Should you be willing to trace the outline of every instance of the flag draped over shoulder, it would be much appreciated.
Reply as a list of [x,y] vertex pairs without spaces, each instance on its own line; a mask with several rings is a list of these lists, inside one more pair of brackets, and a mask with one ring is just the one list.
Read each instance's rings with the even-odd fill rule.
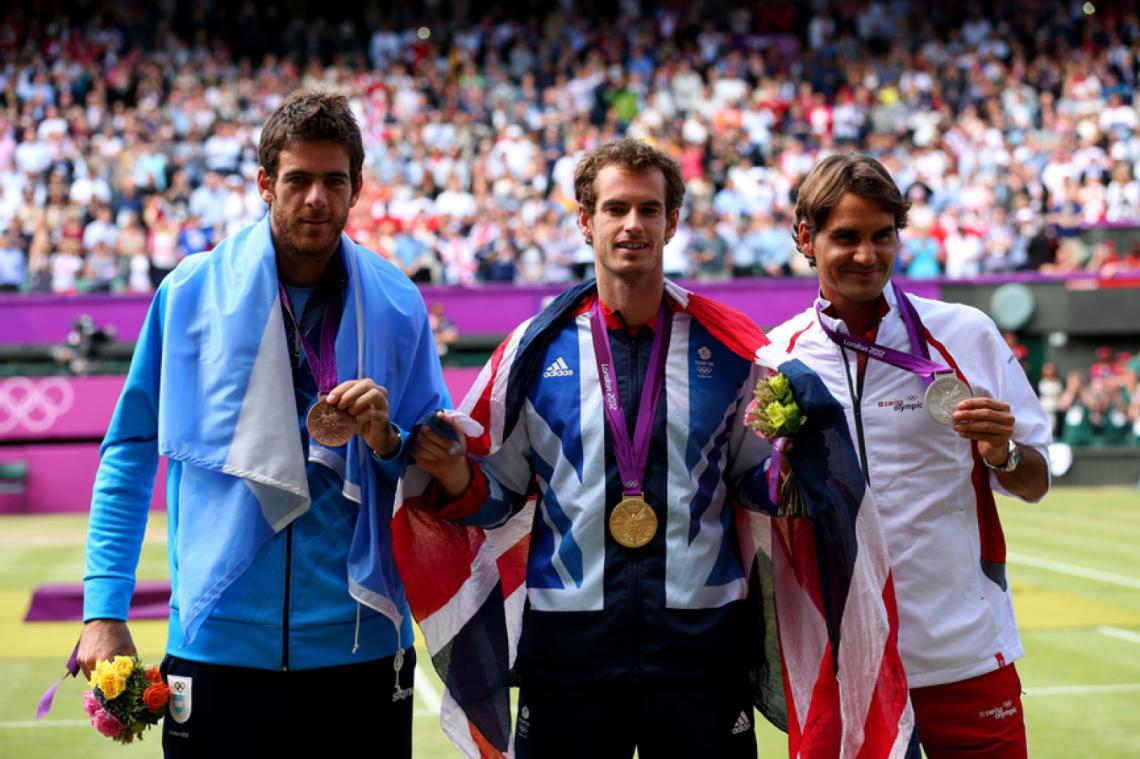
[[[788,728],[793,757],[897,756],[891,747],[910,738],[909,701],[897,649],[897,618],[881,532],[857,465],[837,480],[828,462],[854,463],[854,451],[841,410],[815,377],[795,361],[787,366],[801,406],[827,426],[802,445],[798,436],[791,461],[796,477],[815,482],[805,494],[813,518],[793,523],[737,508],[736,520],[744,558],[751,561],[751,590],[764,617],[764,665],[754,674],[758,707],[774,724]],[[445,686],[440,719],[445,732],[468,757],[500,757],[513,752],[508,679],[521,629],[533,504],[498,528],[485,530],[439,520],[421,501],[429,481],[424,471],[410,465],[401,484],[393,520],[395,554],[413,615],[418,620],[434,665]],[[498,450],[518,420],[530,381],[540,371],[544,346],[595,289],[593,281],[568,289],[535,317],[516,328],[495,352],[459,408],[484,426],[483,435],[467,440],[470,453],[482,457]],[[667,282],[666,291],[677,309],[688,313],[733,351],[751,360],[769,341],[745,315]],[[881,672],[864,685],[873,649]],[[871,596],[864,592],[880,569],[886,579]],[[878,545],[870,564],[861,557],[867,542]],[[837,668],[859,669],[850,686]],[[815,406],[829,403],[839,410],[827,416]],[[862,643],[857,642],[881,628],[889,632]],[[863,689],[879,698],[862,698]]]
[[771,591],[777,611],[791,757],[918,757],[917,744],[912,742],[914,723],[905,676],[898,650],[898,617],[889,558],[872,493],[867,487],[850,435],[843,409],[808,367],[768,346],[757,354],[761,364],[777,367],[791,381],[795,397],[810,422],[796,436],[790,456],[794,481],[808,506],[809,517],[779,517],[764,521],[751,520],[753,546],[771,559]]
[[[192,640],[227,588],[247,569],[261,545],[311,507],[307,470],[294,410],[296,401],[289,378],[292,372],[280,302],[275,252],[268,217],[221,242],[212,252],[188,257],[164,283],[162,372],[159,380],[158,451],[183,465],[180,498],[195,505],[179,511],[178,550],[180,564],[177,599],[184,644]],[[366,340],[366,325],[387,323],[394,314],[408,314],[420,297],[397,270],[342,234],[340,249],[348,279],[335,346],[338,381],[369,376],[381,381],[391,376],[389,355],[415,355],[418,333],[411,329],[393,334],[388,343]],[[341,473],[344,497],[360,505],[345,570],[348,591],[353,598],[387,616],[399,631],[403,620],[403,590],[388,547],[391,539],[387,507],[393,486],[379,474],[362,439],[354,435],[341,455],[315,444],[310,449],[310,460],[344,459]],[[440,400],[434,384],[421,376],[419,387],[403,395],[391,415],[406,422]]]

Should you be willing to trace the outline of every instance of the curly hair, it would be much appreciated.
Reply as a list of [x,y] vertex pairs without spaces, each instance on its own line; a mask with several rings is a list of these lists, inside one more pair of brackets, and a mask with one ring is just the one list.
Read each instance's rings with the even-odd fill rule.
[[276,176],[281,151],[296,142],[331,142],[342,146],[349,152],[350,178],[355,183],[361,174],[364,156],[361,131],[344,95],[323,91],[298,90],[289,95],[270,116],[262,130],[258,148],[259,164],[271,178]]
[[577,164],[574,181],[575,199],[590,215],[594,214],[597,197],[596,179],[602,168],[613,165],[629,170],[641,172],[654,168],[660,169],[665,179],[666,191],[665,205],[667,214],[680,209],[684,199],[685,187],[678,162],[663,152],[654,148],[642,141],[630,138],[625,138],[600,146],[589,153]]

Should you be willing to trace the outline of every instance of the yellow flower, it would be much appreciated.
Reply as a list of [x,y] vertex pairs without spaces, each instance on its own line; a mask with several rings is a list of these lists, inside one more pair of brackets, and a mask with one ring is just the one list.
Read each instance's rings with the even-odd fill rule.
[[108,670],[98,676],[96,685],[102,692],[105,698],[109,700],[116,698],[123,692],[125,685],[125,679],[112,670]]
[[113,670],[121,677],[125,679],[130,677],[134,669],[134,663],[132,657],[126,656],[116,656],[112,663]]
[[101,661],[97,661],[91,673],[89,683],[92,688],[97,687],[99,678],[107,669],[110,665],[110,662],[99,660]]
[[768,378],[768,382],[773,392],[778,398],[782,398],[783,394],[788,387],[788,381],[786,376],[781,373],[778,373]]
[[777,429],[783,425],[786,420],[784,406],[778,402],[774,401],[765,407],[765,412],[772,425]]

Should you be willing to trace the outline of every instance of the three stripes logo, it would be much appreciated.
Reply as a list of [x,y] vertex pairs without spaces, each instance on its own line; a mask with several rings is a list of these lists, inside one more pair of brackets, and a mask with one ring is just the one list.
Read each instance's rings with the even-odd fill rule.
[[559,356],[545,370],[543,374],[543,378],[568,377],[574,375],[574,371],[565,361],[563,357]]
[[732,735],[738,735],[748,731],[752,728],[752,723],[748,714],[743,710],[738,717],[732,730]]

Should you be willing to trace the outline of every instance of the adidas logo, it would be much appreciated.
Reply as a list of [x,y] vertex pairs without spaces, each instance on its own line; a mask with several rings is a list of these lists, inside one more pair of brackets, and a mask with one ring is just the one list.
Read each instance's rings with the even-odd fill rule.
[[559,356],[555,361],[544,370],[543,378],[564,377],[573,376],[574,372],[566,362],[563,357]]
[[752,723],[748,714],[743,710],[738,717],[732,730],[732,735],[737,735],[749,731],[752,727]]

